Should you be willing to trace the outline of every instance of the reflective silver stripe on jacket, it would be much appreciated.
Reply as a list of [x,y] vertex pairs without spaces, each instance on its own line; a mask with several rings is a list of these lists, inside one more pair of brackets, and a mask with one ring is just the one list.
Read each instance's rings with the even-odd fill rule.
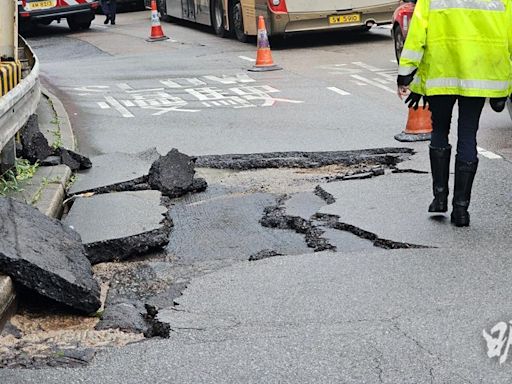
[[483,0],[431,0],[430,7],[431,10],[443,10],[453,8],[458,8],[478,10],[497,11],[505,11],[505,6],[503,2],[499,0],[493,0],[489,1]]
[[402,53],[401,54],[401,58],[411,60],[420,62],[423,56],[423,52],[412,51],[412,50],[407,49],[403,49]]
[[398,75],[405,76],[409,75],[414,72],[417,68],[413,66],[399,66],[398,73]]
[[451,88],[472,89],[487,90],[508,90],[510,85],[509,81],[476,80],[465,80],[454,78],[438,78],[436,79],[431,79],[426,81],[426,88],[433,88],[444,87]]

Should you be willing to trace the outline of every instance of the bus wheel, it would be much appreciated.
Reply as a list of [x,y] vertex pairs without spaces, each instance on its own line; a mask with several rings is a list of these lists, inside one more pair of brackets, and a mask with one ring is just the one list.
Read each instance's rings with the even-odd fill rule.
[[231,4],[233,4],[230,14],[231,16],[230,25],[232,25],[237,39],[241,42],[244,43],[248,42],[248,35],[245,34],[244,28],[243,17],[242,6],[239,0],[237,0]]
[[223,7],[222,0],[211,0],[210,2],[211,16],[211,20],[212,26],[216,34],[221,37],[227,37],[227,32],[224,26],[224,11]]

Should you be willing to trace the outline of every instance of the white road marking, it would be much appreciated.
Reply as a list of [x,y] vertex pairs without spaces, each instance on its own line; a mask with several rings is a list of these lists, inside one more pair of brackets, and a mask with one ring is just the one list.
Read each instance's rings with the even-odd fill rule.
[[384,85],[377,83],[374,82],[369,79],[366,78],[358,75],[351,75],[351,77],[362,82],[364,82],[368,84],[384,90],[391,93],[395,94],[396,92],[396,90],[390,88]]
[[327,87],[328,90],[332,91],[341,95],[344,96],[350,95],[350,93],[341,89],[340,89],[336,87]]
[[135,105],[132,101],[128,100],[123,100],[122,103],[127,107],[134,107]]
[[502,159],[502,157],[501,156],[490,151],[484,149],[480,147],[477,147],[478,153],[483,156],[489,159]]
[[390,60],[390,62],[398,64],[396,63],[398,63],[396,59],[392,59],[394,60]]
[[256,62],[256,59],[251,58],[246,56],[237,56],[241,59],[252,62]]
[[99,102],[97,103],[101,109],[110,109],[110,106],[105,102]]
[[377,78],[373,78],[373,80],[379,83],[384,84],[390,84],[390,81],[385,79]]
[[105,96],[105,100],[113,107],[124,117],[129,118],[133,117],[135,116],[131,113],[114,98],[111,96]]
[[352,80],[356,85],[362,86],[366,86],[369,84],[366,84],[366,83],[354,80]]
[[379,68],[378,68],[362,62],[353,62],[351,63],[362,68],[368,70],[372,72],[379,72],[384,70]]
[[389,73],[381,72],[376,74],[385,78],[391,82],[394,83],[396,82],[397,75],[397,71],[396,73]]

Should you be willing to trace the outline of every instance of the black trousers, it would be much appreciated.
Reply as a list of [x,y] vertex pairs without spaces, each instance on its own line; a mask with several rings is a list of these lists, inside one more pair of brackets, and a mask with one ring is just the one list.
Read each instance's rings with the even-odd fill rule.
[[485,98],[479,97],[468,97],[453,95],[428,96],[432,117],[433,133],[432,131],[431,146],[437,148],[445,148],[449,145],[448,136],[450,131],[453,109],[456,101],[458,101],[459,112],[458,127],[457,156],[460,161],[469,162],[473,162],[477,160],[477,144],[476,137],[479,126],[480,117],[485,103]]
[[101,4],[102,10],[105,16],[109,16],[110,20],[115,22],[115,19],[117,11],[117,0],[102,0],[100,4]]

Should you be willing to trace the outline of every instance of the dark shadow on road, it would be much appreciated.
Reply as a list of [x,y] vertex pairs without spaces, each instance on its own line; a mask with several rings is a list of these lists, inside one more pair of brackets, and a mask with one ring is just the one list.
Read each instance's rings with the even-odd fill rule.
[[[273,50],[283,50],[345,45],[346,46],[378,42],[383,41],[392,41],[391,35],[389,30],[381,27],[374,27],[371,31],[351,30],[343,30],[331,32],[314,32],[289,34],[284,37],[270,37],[271,46]],[[162,21],[209,34],[214,35],[213,29],[209,26],[198,24],[189,21],[167,16]],[[243,46],[250,46],[256,44],[256,37],[250,37],[248,43],[239,43]],[[236,40],[232,35],[229,39]]]
[[435,222],[442,223],[446,223],[448,218],[444,215],[440,215],[442,214],[438,215],[434,215],[429,217],[430,220]]
[[283,38],[271,39],[272,49],[277,50],[299,49],[308,48],[334,46],[342,45],[346,46],[366,44],[383,41],[392,41],[391,37],[387,29],[378,28],[368,31],[348,30],[344,31],[328,32],[304,33],[287,35]]
[[[83,32],[95,33],[100,32],[93,29],[86,31],[82,31],[72,32],[68,27],[67,21],[64,17],[60,22],[54,21],[50,25],[36,24],[26,24],[20,25],[19,33],[25,38],[44,37],[56,35],[72,35],[76,33],[85,33]],[[117,14],[137,11],[141,11],[140,6],[119,4]],[[96,19],[104,17],[100,8],[99,7],[96,13]]]

